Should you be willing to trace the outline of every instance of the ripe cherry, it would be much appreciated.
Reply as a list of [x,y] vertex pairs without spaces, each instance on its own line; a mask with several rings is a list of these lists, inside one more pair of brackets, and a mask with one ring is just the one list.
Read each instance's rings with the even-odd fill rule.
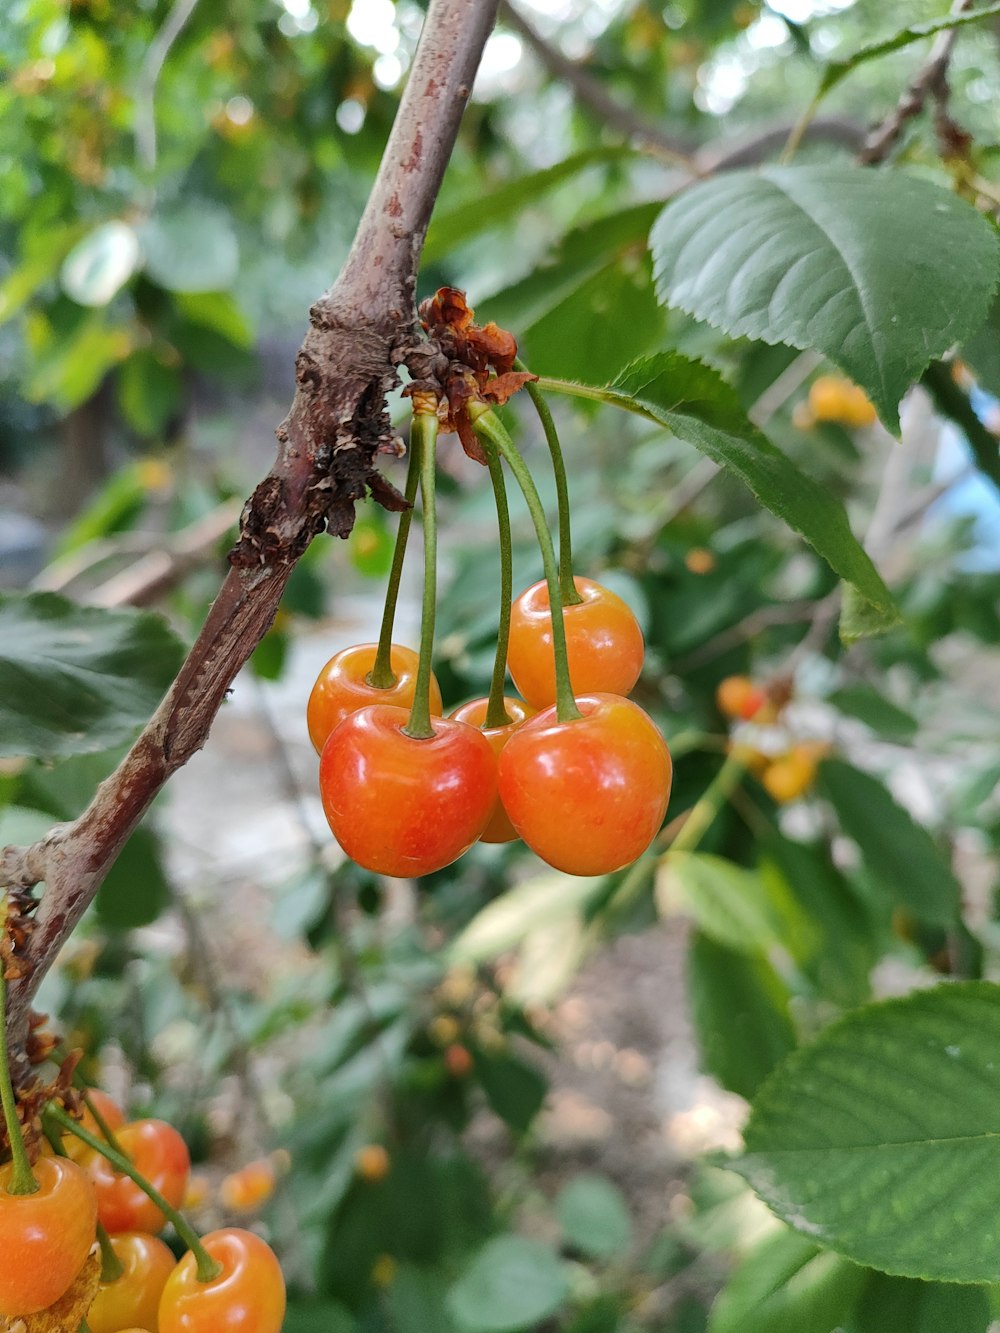
[[733,675],[722,680],[716,690],[716,703],[722,714],[733,719],[748,721],[758,715],[768,702],[768,697],[765,691],[745,675]]
[[760,779],[765,789],[777,803],[784,804],[797,800],[811,788],[815,780],[818,761],[826,750],[825,745],[806,742],[792,747],[787,753],[771,761],[762,772]]
[[[485,727],[485,720],[489,702],[488,698],[477,698],[463,705],[450,714],[451,719],[464,722],[479,729],[487,740],[497,758],[519,725],[536,711],[520,700],[505,696],[504,701],[507,712],[512,720],[509,724],[498,727]],[[485,843],[503,843],[515,840],[518,836],[498,797],[488,823],[481,836],[481,841]]]
[[[160,1192],[172,1207],[179,1207],[185,1196],[191,1160],[184,1139],[172,1126],[160,1120],[146,1119],[125,1124],[116,1134],[119,1146],[141,1175]],[[131,1179],[116,1171],[106,1159],[94,1152],[86,1162],[97,1195],[99,1219],[111,1235],[127,1231],[157,1232],[166,1224],[164,1214]]]
[[479,731],[463,722],[432,717],[433,737],[416,740],[405,731],[410,716],[405,708],[375,704],[347,717],[332,732],[321,754],[320,791],[330,827],[344,851],[363,867],[377,873],[399,877],[425,876],[452,863],[479,838],[496,803],[496,761],[489,743]]
[[600,693],[576,697],[582,717],[560,723],[554,707],[544,710],[519,727],[499,758],[499,787],[501,798],[515,828],[531,849],[555,868],[573,874],[599,876],[629,864],[645,851],[661,827],[670,792],[672,765],[666,742],[648,715],[632,702],[612,694]]
[[[583,601],[563,608],[571,683],[575,693],[606,692],[626,696],[638,678],[643,663],[644,643],[641,629],[631,609],[618,595],[589,579],[577,576],[573,581]],[[537,710],[554,704],[556,696],[552,622],[547,583],[543,580],[529,588],[516,599],[512,607],[508,662],[510,674],[522,696]]]
[[15,1167],[9,1162],[0,1167],[0,1316],[13,1317],[33,1314],[48,1308],[65,1294],[79,1273],[94,1242],[96,1232],[97,1206],[93,1187],[84,1169],[67,1158],[42,1156],[32,1168],[39,1188],[32,1194],[11,1194],[9,1190]]
[[277,1176],[274,1162],[267,1157],[246,1164],[238,1170],[225,1176],[219,1187],[219,1199],[224,1208],[237,1213],[252,1213],[259,1210],[274,1192]]
[[[380,688],[370,683],[368,677],[375,663],[378,646],[372,642],[348,647],[334,655],[321,670],[312,689],[307,706],[307,724],[311,740],[317,753],[321,753],[326,740],[334,728],[343,718],[364,707],[374,704],[389,704],[407,708],[412,705],[419,654],[407,647],[393,644],[390,651],[390,666],[396,678],[395,684],[387,688]],[[432,674],[430,686],[430,710],[434,716],[440,715],[443,707],[440,689]]]
[[165,1243],[153,1236],[138,1232],[128,1232],[110,1237],[110,1242],[114,1253],[124,1266],[124,1272],[111,1282],[102,1282],[86,1319],[92,1333],[116,1333],[126,1327],[138,1326],[152,1329],[156,1327],[159,1304],[164,1286],[176,1265],[175,1256]]
[[194,1255],[188,1252],[173,1270],[162,1293],[159,1309],[159,1333],[254,1333],[280,1333],[284,1319],[286,1301],[284,1280],[278,1260],[268,1245],[253,1233],[234,1227],[207,1234],[202,1242],[209,1255],[223,1265],[222,1272],[209,1282],[199,1282]]

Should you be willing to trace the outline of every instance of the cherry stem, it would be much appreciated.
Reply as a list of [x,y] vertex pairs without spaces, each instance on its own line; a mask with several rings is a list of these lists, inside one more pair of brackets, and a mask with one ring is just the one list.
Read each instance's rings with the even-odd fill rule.
[[122,1151],[114,1133],[92,1099],[88,1090],[85,1086],[81,1091],[83,1101],[93,1118],[102,1135],[110,1146],[117,1151]]
[[543,507],[530,471],[503,424],[493,411],[484,404],[469,403],[469,411],[475,431],[488,444],[493,446],[507,462],[522,491],[534,525],[547,581],[551,614],[555,670],[557,719],[561,722],[579,719],[582,715],[575,702],[570,678],[564,620],[559,586],[558,567]]
[[[563,453],[554,419],[542,392],[535,381],[529,381],[525,386],[541,423],[550,452],[557,494],[559,537],[559,569],[561,594],[564,606],[579,604],[583,599],[576,587],[573,575],[570,508],[567,475]],[[513,363],[515,369],[526,372],[529,368],[517,357]]]
[[114,1250],[108,1233],[104,1226],[98,1220],[96,1232],[101,1254],[101,1267],[100,1282],[105,1283],[111,1283],[121,1278],[125,1271],[125,1266]]
[[395,685],[397,679],[391,667],[392,634],[404,560],[411,523],[419,473],[419,449],[415,448],[415,441],[411,440],[404,496],[410,506],[400,514],[391,567],[386,592],[386,596],[376,656],[373,666],[367,677],[367,682],[374,687],[388,689]]
[[689,812],[681,828],[669,846],[668,851],[694,851],[718,815],[722,807],[738,786],[746,772],[746,759],[738,750],[732,750],[705,791]]
[[411,446],[419,456],[420,484],[422,503],[424,570],[420,649],[414,688],[414,697],[409,719],[403,731],[413,739],[431,739],[435,734],[430,717],[430,685],[436,609],[437,545],[435,494],[436,443],[438,428],[436,412],[415,411],[411,431]]
[[[15,1196],[29,1195],[38,1191],[39,1184],[32,1170],[25,1143],[17,1110],[17,1102],[12,1081],[6,1035],[6,983],[3,958],[0,958],[0,1098],[11,1154],[13,1166],[10,1180],[6,1187],[6,1193]],[[5,933],[8,907],[5,902],[0,918],[0,934]]]
[[484,727],[495,728],[510,725],[513,721],[506,709],[504,693],[511,615],[512,593],[512,549],[509,510],[501,460],[495,450],[487,449],[487,459],[496,505],[498,521],[501,581],[499,625],[496,651]]
[[45,1115],[104,1157],[117,1171],[131,1179],[166,1216],[183,1242],[196,1258],[198,1281],[206,1284],[222,1274],[224,1266],[209,1255],[202,1244],[197,1234],[181,1213],[170,1204],[157,1189],[138,1172],[128,1157],[82,1127],[62,1107],[50,1101],[45,1108]]

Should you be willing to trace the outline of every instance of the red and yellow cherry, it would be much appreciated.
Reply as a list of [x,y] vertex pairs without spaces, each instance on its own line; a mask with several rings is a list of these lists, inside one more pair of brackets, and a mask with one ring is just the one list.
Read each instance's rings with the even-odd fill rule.
[[[485,720],[489,702],[488,698],[477,698],[463,705],[449,715],[454,720],[461,721],[478,728],[487,740],[497,758],[518,726],[536,711],[520,700],[505,696],[504,703],[512,722],[499,727],[485,727]],[[481,841],[485,843],[505,843],[516,839],[518,835],[498,798],[488,823],[481,836]]]
[[596,693],[575,699],[583,717],[560,723],[555,708],[546,709],[518,727],[499,759],[499,792],[514,827],[531,849],[556,869],[579,875],[601,875],[627,866],[647,849],[662,825],[671,787],[672,765],[666,742],[648,715],[633,702],[612,694]]
[[768,702],[768,697],[765,691],[745,675],[733,675],[722,680],[716,690],[716,702],[720,712],[725,716],[735,719],[748,721],[755,717]]
[[417,740],[405,732],[410,716],[405,708],[376,704],[348,716],[333,731],[320,755],[320,790],[325,812],[334,835],[345,852],[363,867],[377,873],[399,877],[425,876],[452,863],[476,842],[492,814],[496,800],[496,759],[484,735],[467,723],[432,717],[433,737]]
[[760,781],[771,797],[780,804],[790,803],[805,795],[814,783],[819,761],[830,748],[821,742],[803,742],[794,746],[786,753],[770,761],[760,775]]
[[199,1282],[195,1257],[189,1251],[179,1262],[167,1280],[159,1305],[159,1333],[280,1333],[284,1319],[286,1301],[284,1280],[278,1260],[268,1245],[252,1232],[228,1227],[206,1235],[201,1242],[211,1257],[222,1264],[222,1272],[209,1282]]
[[19,1195],[9,1193],[13,1172],[12,1162],[0,1166],[0,1316],[14,1317],[34,1314],[49,1307],[66,1293],[80,1272],[96,1236],[97,1207],[93,1185],[83,1168],[66,1158],[42,1156],[32,1168],[39,1187],[33,1194]]
[[269,1158],[263,1158],[249,1163],[224,1178],[219,1187],[219,1199],[224,1208],[237,1213],[252,1213],[258,1210],[274,1192],[277,1176],[274,1162]]
[[156,1330],[159,1304],[164,1287],[176,1264],[175,1256],[165,1243],[153,1236],[139,1232],[127,1232],[110,1237],[111,1248],[124,1267],[124,1272],[113,1281],[101,1283],[86,1320],[92,1333],[116,1333],[125,1328],[135,1326]]
[[[111,1132],[114,1133],[126,1122],[124,1113],[115,1101],[106,1093],[99,1089],[89,1089],[87,1095]],[[67,1155],[81,1164],[91,1151],[84,1142],[68,1133],[63,1144]],[[85,1105],[80,1122],[81,1126],[96,1137],[103,1140],[104,1135],[89,1106]]]
[[[407,708],[412,706],[419,655],[408,647],[393,645],[390,650],[390,666],[396,678],[395,684],[387,688],[379,688],[369,683],[368,676],[374,666],[378,644],[367,643],[346,648],[334,655],[321,670],[313,687],[307,705],[307,724],[310,737],[317,753],[321,753],[326,740],[336,725],[348,715],[372,704],[389,704]],[[430,688],[430,712],[438,717],[443,709],[441,693],[437,682],[432,674]]]
[[[141,1175],[160,1192],[172,1207],[179,1208],[185,1196],[190,1168],[190,1159],[184,1139],[172,1126],[160,1120],[146,1119],[125,1124],[116,1134],[119,1146]],[[111,1235],[127,1231],[158,1232],[164,1225],[166,1220],[162,1212],[130,1178],[116,1171],[107,1160],[95,1152],[91,1154],[86,1163],[97,1195],[99,1220]]]
[[[576,577],[573,581],[583,601],[563,608],[571,683],[575,694],[606,692],[626,696],[638,678],[643,663],[644,643],[641,629],[631,609],[619,596],[588,578]],[[512,607],[508,660],[511,677],[523,697],[537,710],[555,703],[555,672],[551,614],[547,583],[541,580],[517,597]]]

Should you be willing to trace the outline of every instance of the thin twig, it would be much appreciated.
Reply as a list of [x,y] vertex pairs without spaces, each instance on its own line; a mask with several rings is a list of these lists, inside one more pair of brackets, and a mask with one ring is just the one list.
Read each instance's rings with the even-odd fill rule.
[[[901,136],[905,123],[921,112],[929,96],[934,98],[937,110],[936,125],[940,137],[946,133],[944,116],[953,132],[957,129],[947,116],[947,71],[959,33],[955,28],[939,33],[925,61],[907,87],[894,108],[867,137],[857,160],[865,165],[876,165],[884,161]],[[952,15],[964,13],[973,7],[973,0],[954,0],[950,11]]]
[[151,173],[155,169],[157,158],[157,147],[155,101],[157,84],[168,54],[195,10],[198,0],[176,0],[165,21],[149,45],[135,82],[133,130],[137,156],[142,167]]
[[139,607],[148,606],[163,596],[216,553],[222,539],[238,524],[242,503],[234,499],[225,502],[193,523],[166,538],[159,549],[149,552],[129,567],[113,576],[86,596],[85,600],[99,606],[114,607],[129,605]]

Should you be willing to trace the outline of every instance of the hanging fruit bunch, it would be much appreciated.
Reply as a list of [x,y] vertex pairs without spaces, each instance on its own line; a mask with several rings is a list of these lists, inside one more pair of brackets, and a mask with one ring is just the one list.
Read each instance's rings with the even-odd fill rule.
[[[515,339],[494,324],[477,326],[461,292],[445,287],[420,307],[427,343],[408,361],[414,377],[407,390],[413,408],[408,476],[378,643],[346,648],[325,664],[306,707],[310,736],[320,756],[320,791],[330,827],[345,853],[370,871],[400,877],[424,876],[452,863],[478,841],[507,842],[519,837],[550,866],[575,875],[600,875],[629,865],[646,850],[662,826],[673,772],[666,742],[648,715],[627,697],[643,668],[642,630],[625,602],[603,586],[573,573],[567,476],[555,424],[533,375],[517,360]],[[432,674],[436,593],[436,441],[442,431],[457,431],[466,453],[489,469],[498,514],[501,597],[495,660],[489,696],[464,704],[445,717],[441,693]],[[554,467],[559,513],[559,562],[532,474],[494,408],[525,387],[539,413]],[[418,485],[422,507],[424,564],[420,652],[392,643],[395,605]],[[525,497],[539,545],[546,578],[512,601],[511,542],[504,474],[511,474]],[[507,670],[522,698],[505,693]]]
[[[787,735],[787,729],[774,725],[782,722],[785,710],[792,698],[792,683],[788,677],[778,677],[765,684],[743,675],[733,675],[722,680],[716,690],[716,704],[722,715],[737,725],[750,724],[750,736],[745,735],[747,728],[742,728],[742,737],[735,745],[746,768],[755,776],[774,801],[782,805],[791,803],[808,794],[815,782],[819,764],[831,748],[827,743],[815,740],[794,740]],[[760,733],[772,728],[772,734],[766,738]]]

